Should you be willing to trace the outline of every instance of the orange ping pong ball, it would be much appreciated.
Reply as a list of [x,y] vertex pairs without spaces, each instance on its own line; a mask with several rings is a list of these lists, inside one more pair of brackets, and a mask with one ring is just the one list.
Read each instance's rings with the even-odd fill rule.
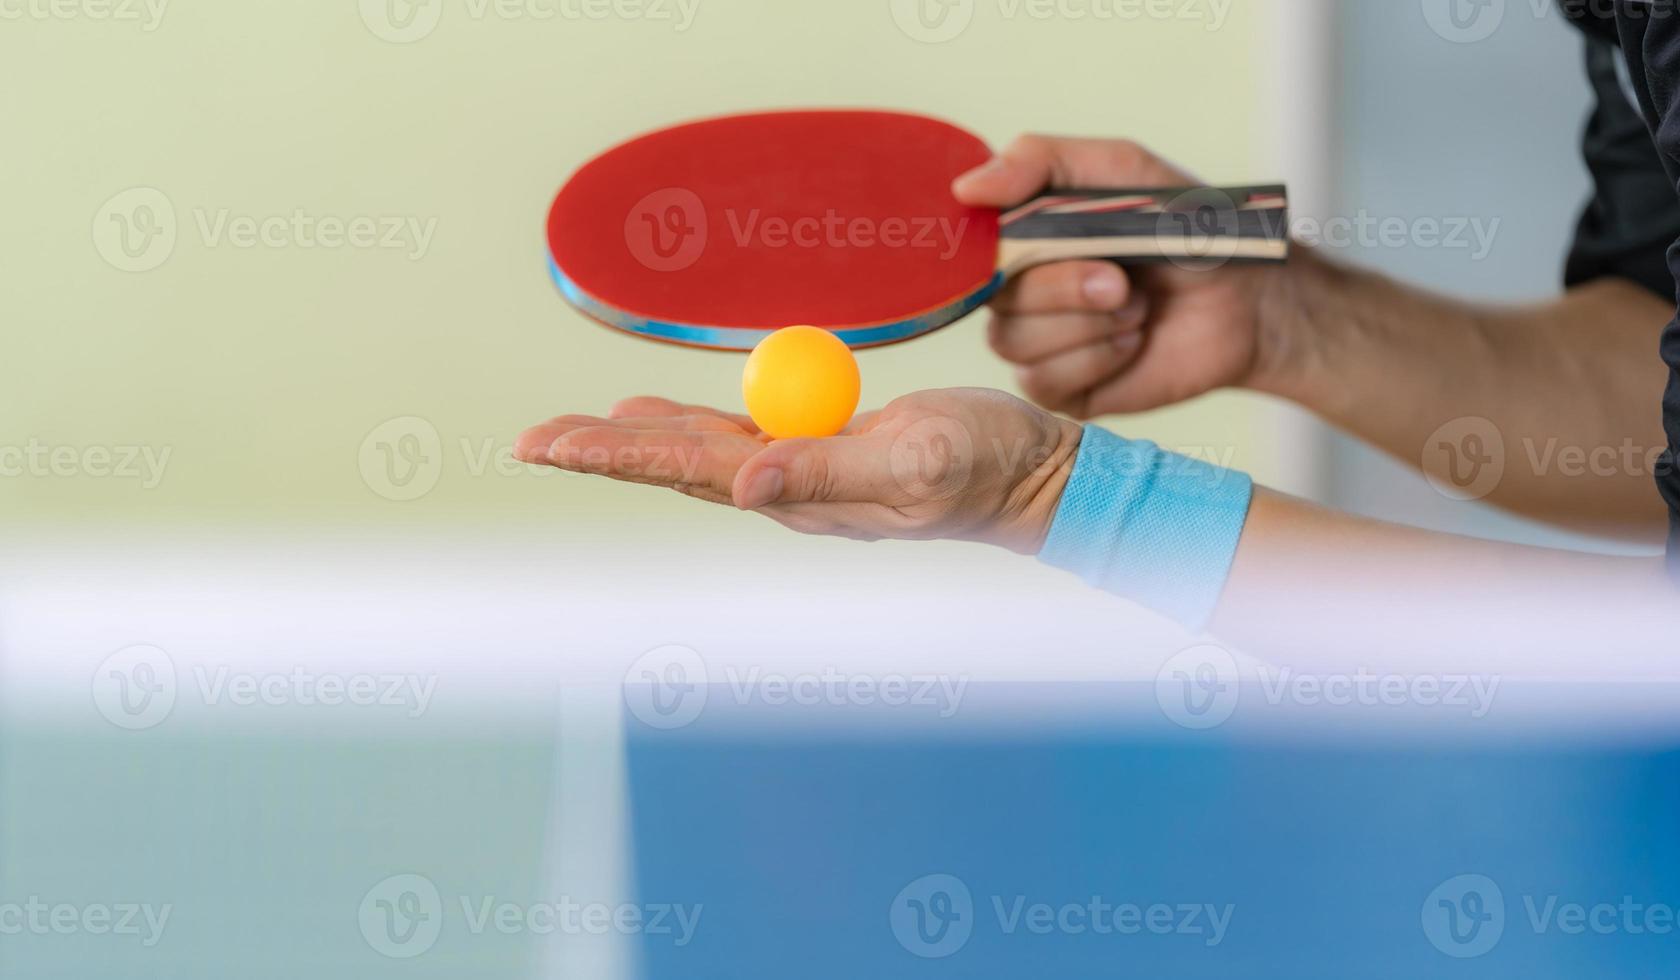
[[795,326],[776,331],[760,343],[749,356],[743,376],[743,393],[749,415],[763,432],[775,439],[824,438],[840,434],[851,420],[859,404],[861,381],[857,361],[849,348],[830,331],[812,326]]

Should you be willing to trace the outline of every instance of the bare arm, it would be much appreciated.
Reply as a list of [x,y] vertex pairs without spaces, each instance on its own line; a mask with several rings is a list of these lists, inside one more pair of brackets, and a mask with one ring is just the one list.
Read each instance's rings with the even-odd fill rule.
[[[1495,309],[1439,298],[1374,275],[1342,268],[1306,252],[1278,277],[1261,319],[1267,357],[1254,374],[1251,387],[1288,398],[1428,475],[1442,487],[1535,518],[1585,531],[1659,543],[1666,529],[1666,509],[1654,487],[1654,465],[1665,443],[1659,410],[1666,371],[1655,346],[1672,307],[1642,288],[1620,280],[1602,280],[1573,290],[1554,301],[1524,308]],[[1502,473],[1492,482],[1470,479],[1477,456],[1495,460]]]
[[1257,490],[1212,630],[1220,638],[1260,654],[1317,656],[1337,660],[1377,657],[1407,662],[1503,652],[1527,657],[1566,656],[1581,664],[1631,655],[1635,650],[1618,646],[1617,637],[1631,637],[1642,647],[1660,633],[1647,631],[1647,620],[1665,618],[1675,602],[1660,559],[1617,558],[1527,547],[1436,533],[1352,516],[1263,489]]

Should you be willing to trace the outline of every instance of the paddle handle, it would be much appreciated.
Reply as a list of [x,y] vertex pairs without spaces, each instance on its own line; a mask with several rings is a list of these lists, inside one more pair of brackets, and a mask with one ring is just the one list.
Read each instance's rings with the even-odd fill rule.
[[1206,268],[1227,262],[1283,262],[1289,257],[1288,190],[1280,185],[1226,188],[1194,187],[1052,191],[1000,216],[1000,267],[1010,276],[1034,265],[1073,259],[1111,259],[1132,262],[1170,261],[1194,268]]

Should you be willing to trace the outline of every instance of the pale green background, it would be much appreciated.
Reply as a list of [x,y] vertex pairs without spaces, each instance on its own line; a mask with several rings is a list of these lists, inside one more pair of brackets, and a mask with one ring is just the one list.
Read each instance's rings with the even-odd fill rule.
[[[544,274],[541,223],[553,191],[588,156],[632,134],[689,117],[770,106],[877,105],[924,111],[964,123],[998,146],[1023,131],[1138,137],[1212,181],[1274,179],[1277,168],[1263,156],[1262,5],[1235,3],[1218,31],[1208,2],[1201,20],[1035,17],[1001,0],[980,0],[967,32],[944,44],[918,43],[896,26],[887,0],[701,0],[689,30],[639,18],[512,20],[451,0],[433,34],[409,45],[385,42],[366,26],[355,1],[280,3],[173,0],[158,24],[52,19],[0,21],[0,60],[12,81],[0,103],[7,232],[0,239],[0,318],[8,375],[0,391],[0,446],[142,445],[173,452],[162,486],[148,491],[127,480],[55,476],[0,479],[0,518],[43,526],[230,521],[268,523],[564,521],[571,515],[701,518],[693,502],[595,484],[473,475],[467,454],[507,446],[523,425],[566,411],[600,412],[621,395],[650,392],[735,407],[741,360],[636,342],[593,326],[565,306]],[[429,254],[414,262],[402,251],[206,247],[197,215],[288,215],[297,208],[317,217],[391,216],[438,221]],[[866,405],[921,388],[967,385],[1010,387],[1012,374],[987,351],[978,317],[924,342],[863,356]],[[1225,396],[1119,427],[1178,446],[1218,448],[1265,479],[1278,475],[1272,410],[1254,399]],[[94,218],[110,197],[136,185],[160,188],[175,206],[179,239],[171,259],[152,272],[118,272],[94,247]],[[437,487],[418,502],[396,504],[369,490],[358,462],[363,438],[386,419],[424,417],[441,435],[445,463]]]
[[[636,629],[695,630],[658,601],[695,575],[727,591],[702,534],[737,535],[735,555],[778,556],[788,568],[986,568],[1070,597],[1083,591],[1009,556],[917,544],[865,552],[848,543],[797,540],[771,524],[667,494],[564,477],[473,475],[466,454],[508,447],[522,426],[564,411],[601,411],[622,395],[651,392],[734,407],[742,360],[639,343],[590,324],[564,305],[544,272],[542,219],[554,191],[576,165],[624,137],[689,117],[772,106],[881,105],[933,113],[968,125],[998,146],[1025,130],[1139,137],[1213,181],[1271,180],[1261,58],[1271,32],[1253,4],[1237,3],[1226,22],[1003,17],[998,2],[982,0],[967,32],[946,44],[919,44],[896,27],[887,0],[701,0],[691,29],[638,19],[511,21],[450,0],[433,34],[406,46],[376,37],[353,0],[173,0],[156,26],[85,19],[0,20],[0,162],[6,226],[0,248],[0,446],[144,446],[172,454],[161,486],[83,476],[0,478],[0,519],[9,530],[0,588],[58,602],[0,628],[0,672],[13,679],[64,670],[66,694],[14,683],[0,727],[0,898],[147,899],[180,907],[168,943],[144,958],[122,944],[23,936],[0,946],[0,972],[45,976],[530,976],[543,960],[539,942],[452,937],[417,962],[383,960],[357,934],[353,911],[369,885],[395,872],[424,870],[447,891],[529,900],[556,896],[554,849],[604,850],[554,809],[567,777],[554,718],[490,699],[456,729],[369,720],[346,732],[288,712],[278,732],[218,714],[214,726],[122,733],[100,720],[79,679],[116,648],[140,642],[237,663],[279,629],[315,654],[342,648],[345,671],[400,623],[435,615],[493,646],[514,632],[532,646],[529,687],[547,691],[549,666],[631,660],[650,643]],[[438,221],[430,253],[205,247],[196,213],[391,217]],[[1226,395],[1158,416],[1116,422],[1129,433],[1224,453],[1264,478],[1280,475],[1275,410],[1252,398]],[[1011,384],[1011,372],[987,351],[978,318],[920,343],[863,355],[867,405],[925,387]],[[588,598],[532,592],[492,617],[483,596],[518,591],[521,564],[650,589],[647,611],[618,643],[580,647],[564,614]],[[163,190],[176,210],[178,241],[170,260],[150,272],[119,272],[96,247],[95,219],[112,196],[137,186]],[[364,440],[387,420],[414,416],[436,427],[443,455],[436,488],[413,502],[389,501],[365,475]],[[522,543],[499,563],[429,546],[438,531]],[[511,669],[458,635],[443,635],[458,656],[445,683]],[[442,600],[405,577],[436,567],[478,584]],[[314,622],[298,595],[341,597],[341,620]],[[785,588],[814,604],[826,587],[790,577]],[[578,975],[613,977],[625,967],[610,958]],[[429,650],[427,630],[391,642]],[[885,584],[870,602],[910,591]]]

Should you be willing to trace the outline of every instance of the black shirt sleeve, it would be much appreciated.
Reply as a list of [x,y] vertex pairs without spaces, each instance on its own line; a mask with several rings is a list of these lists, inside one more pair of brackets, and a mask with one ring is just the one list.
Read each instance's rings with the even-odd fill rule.
[[1570,287],[1605,276],[1630,280],[1671,301],[1676,295],[1676,284],[1668,266],[1666,250],[1680,238],[1680,199],[1669,179],[1642,112],[1637,106],[1619,47],[1590,32],[1586,38],[1586,65],[1596,101],[1584,135],[1583,152],[1593,183],[1592,197],[1581,218],[1566,265],[1565,280]]
[[[1628,75],[1675,200],[1680,201],[1680,11],[1675,0],[1656,0],[1638,5],[1624,0],[1614,7],[1621,49],[1627,61]],[[1671,513],[1668,556],[1670,573],[1680,583],[1680,470],[1676,464],[1680,457],[1680,315],[1665,328],[1658,347],[1670,373],[1662,404],[1668,447],[1658,465],[1657,483]],[[1671,240],[1666,255],[1672,276],[1680,274],[1680,235]]]

